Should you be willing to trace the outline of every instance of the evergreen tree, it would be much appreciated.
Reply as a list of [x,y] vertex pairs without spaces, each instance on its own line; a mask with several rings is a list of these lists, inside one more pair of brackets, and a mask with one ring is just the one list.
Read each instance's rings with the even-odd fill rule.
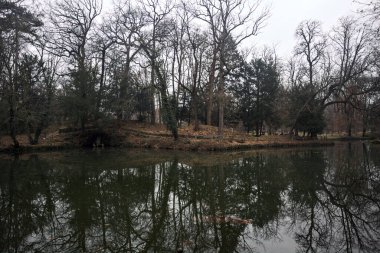
[[15,149],[19,147],[19,143],[16,136],[19,131],[21,118],[19,109],[20,109],[22,87],[20,73],[20,58],[23,52],[30,45],[32,40],[36,38],[36,30],[43,25],[42,23],[35,14],[26,8],[21,6],[22,1],[6,1],[2,0],[0,3],[0,84],[1,104],[6,106],[7,115],[2,116],[8,124],[9,133],[13,141]]
[[279,79],[279,74],[276,68],[276,63],[272,60],[267,60],[259,58],[260,59],[253,59],[249,64],[243,63],[235,80],[230,88],[235,96],[238,100],[240,105],[239,110],[244,124],[248,133],[255,127],[256,136],[262,135],[263,131],[264,123],[271,120],[274,110],[274,103],[278,89],[280,84]]

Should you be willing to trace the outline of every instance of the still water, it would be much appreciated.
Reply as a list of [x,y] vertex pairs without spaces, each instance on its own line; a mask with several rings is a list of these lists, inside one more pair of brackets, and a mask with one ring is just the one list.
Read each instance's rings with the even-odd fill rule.
[[30,155],[18,157],[0,157],[0,252],[176,252],[180,247],[186,252],[271,252],[275,253],[298,252],[380,252],[380,148],[363,143],[343,143],[328,148],[271,150],[230,153],[185,153],[109,150],[83,151]]

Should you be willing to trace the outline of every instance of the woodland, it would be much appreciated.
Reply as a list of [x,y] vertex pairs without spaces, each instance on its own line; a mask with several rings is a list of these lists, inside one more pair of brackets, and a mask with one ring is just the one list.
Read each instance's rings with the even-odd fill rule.
[[378,131],[380,115],[380,22],[380,1],[359,2],[357,11],[339,20],[331,30],[325,32],[319,20],[304,20],[294,32],[295,43],[291,58],[281,59],[272,45],[262,48],[255,47],[255,38],[270,20],[270,9],[263,0],[191,0],[187,1],[151,0],[119,0],[106,10],[101,0],[56,0],[51,2],[22,0],[0,0],[0,136],[10,136],[14,147],[19,147],[19,134],[26,134],[31,145],[38,144],[44,131],[52,126],[66,126],[84,131],[89,126],[101,127],[107,122],[134,121],[149,124],[164,124],[175,140],[179,138],[178,129],[186,124],[197,131],[204,125],[215,126],[219,138],[223,138],[226,128],[232,128],[258,136],[266,134],[285,134],[315,138],[323,132],[338,132],[349,136],[374,134]]

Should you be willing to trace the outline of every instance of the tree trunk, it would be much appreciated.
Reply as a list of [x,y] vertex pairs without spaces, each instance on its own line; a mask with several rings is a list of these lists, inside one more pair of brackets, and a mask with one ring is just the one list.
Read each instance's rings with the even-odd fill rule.
[[168,128],[170,129],[175,140],[178,140],[178,132],[176,119],[175,114],[169,99],[167,95],[167,88],[166,81],[162,75],[158,66],[156,65],[155,64],[155,69],[157,76],[159,84],[159,89],[161,97],[163,110],[165,114]]
[[34,129],[32,124],[29,120],[27,123],[27,125],[28,129],[27,134],[29,142],[32,145],[34,145],[34,138],[32,137],[32,133],[34,133]]
[[367,109],[364,113],[362,123],[363,121],[362,125],[363,123],[362,130],[362,137],[365,137],[366,136],[367,124],[367,118],[368,112]]
[[156,64],[155,66],[156,60],[156,23],[153,23],[152,44],[152,54],[150,54],[151,68],[151,80],[150,86],[151,84],[150,90],[151,110],[150,115],[151,113],[151,124],[154,125],[156,121],[155,101],[155,95],[154,97],[155,89],[155,84],[154,80],[155,78]]
[[[9,117],[10,135],[12,139],[14,144],[14,148],[19,148],[19,146],[20,146],[16,136],[16,132],[15,115],[13,106],[13,102],[10,102]],[[14,96],[12,95],[11,95],[12,97]],[[12,98],[11,100],[13,100]]]
[[226,32],[227,31],[223,31],[222,37],[222,41],[220,45],[219,65],[220,65],[219,73],[220,77],[219,79],[218,100],[218,122],[219,120],[218,129],[218,136],[219,138],[223,138],[224,123],[224,103],[225,103],[224,99],[225,73],[225,43],[227,37]]
[[[197,94],[196,94],[193,95],[192,108],[193,121],[194,127],[194,131],[199,131],[199,127],[198,112],[198,101]],[[196,91],[194,92],[196,93]]]
[[198,113],[198,96],[197,91],[198,73],[199,63],[197,57],[196,59],[195,51],[194,54],[194,59],[195,63],[193,75],[193,79],[192,98],[192,118],[194,126],[194,131],[198,131],[199,130]]
[[351,120],[349,120],[347,132],[349,138],[350,137],[352,136],[352,124]]
[[150,90],[150,106],[151,104],[150,111],[151,109],[150,114],[150,123],[154,125],[155,123],[156,112],[155,111],[155,106],[154,87],[151,87]]
[[256,128],[255,133],[256,131],[256,137],[259,137],[260,135],[260,125],[259,121],[256,121]]
[[[130,58],[127,54],[127,57],[125,67],[123,78],[120,84],[120,88],[119,107],[117,113],[117,117],[120,121],[121,120],[125,119],[125,114],[124,103],[127,98],[127,90],[129,85],[130,73]],[[129,51],[126,53],[129,54]]]
[[[162,96],[158,95],[158,112],[160,112],[162,111],[162,104],[161,97]],[[155,116],[156,117],[158,118],[158,123],[161,124],[162,124],[162,114],[160,113],[157,115],[157,112]]]
[[[15,37],[16,43],[16,50],[14,58],[14,64],[15,68],[14,71],[13,80],[10,80],[10,94],[8,94],[9,110],[9,119],[10,135],[13,141],[15,150],[16,149],[20,147],[19,143],[16,137],[16,121],[15,123],[16,117],[15,105],[16,103],[16,88],[18,80],[18,70],[19,48],[19,34],[17,28],[16,31],[16,39]],[[11,72],[9,76],[13,76],[11,74]]]
[[[218,123],[219,121],[218,128],[218,136],[221,138],[223,138],[224,122],[224,81],[221,81],[218,94]],[[221,79],[224,79],[224,77],[221,77]]]
[[101,102],[104,85],[105,69],[105,64],[106,48],[104,48],[102,49],[101,66],[101,70],[100,81],[98,93],[96,108],[96,112],[99,113],[100,111]]
[[39,138],[42,132],[42,127],[38,126],[35,132],[34,136],[33,145],[35,145],[39,143]]
[[207,113],[206,117],[207,121],[206,123],[207,125],[211,125],[212,123],[212,117],[213,97],[213,92],[215,80],[216,63],[217,57],[217,50],[215,47],[213,50],[213,56],[211,65],[210,69],[208,85],[207,90],[208,94],[207,105]]

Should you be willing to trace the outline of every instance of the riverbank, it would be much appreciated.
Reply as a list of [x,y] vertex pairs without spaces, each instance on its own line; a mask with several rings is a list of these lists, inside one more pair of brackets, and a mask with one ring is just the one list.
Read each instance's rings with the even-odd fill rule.
[[137,148],[170,149],[179,150],[206,151],[220,151],[250,149],[273,148],[298,147],[311,146],[329,146],[334,145],[333,141],[321,140],[297,140],[286,135],[267,135],[256,137],[253,134],[235,130],[231,128],[225,128],[223,138],[218,137],[218,127],[201,125],[199,131],[194,131],[192,126],[183,127],[179,129],[179,140],[175,141],[165,127],[161,126],[143,125],[132,126],[129,130],[128,142],[130,146]]
[[[39,144],[35,145],[29,145],[27,136],[21,135],[17,137],[20,143],[20,148],[16,151],[21,153],[30,152],[37,152],[63,150],[81,148],[85,147],[90,148],[119,147],[123,148],[158,149],[193,151],[216,151],[239,150],[271,148],[305,147],[328,146],[334,145],[334,141],[322,138],[317,140],[301,139],[292,138],[286,135],[268,135],[257,137],[251,134],[245,132],[237,131],[231,128],[226,128],[222,139],[217,135],[217,127],[201,125],[199,131],[194,131],[192,126],[188,126],[179,128],[179,139],[175,141],[165,126],[160,124],[152,125],[144,123],[133,122],[118,122],[101,129],[93,127],[86,129],[85,133],[78,129],[65,127],[48,129],[42,134]],[[13,153],[15,151],[12,145],[12,141],[9,136],[2,136],[0,139],[0,152],[5,153]]]

